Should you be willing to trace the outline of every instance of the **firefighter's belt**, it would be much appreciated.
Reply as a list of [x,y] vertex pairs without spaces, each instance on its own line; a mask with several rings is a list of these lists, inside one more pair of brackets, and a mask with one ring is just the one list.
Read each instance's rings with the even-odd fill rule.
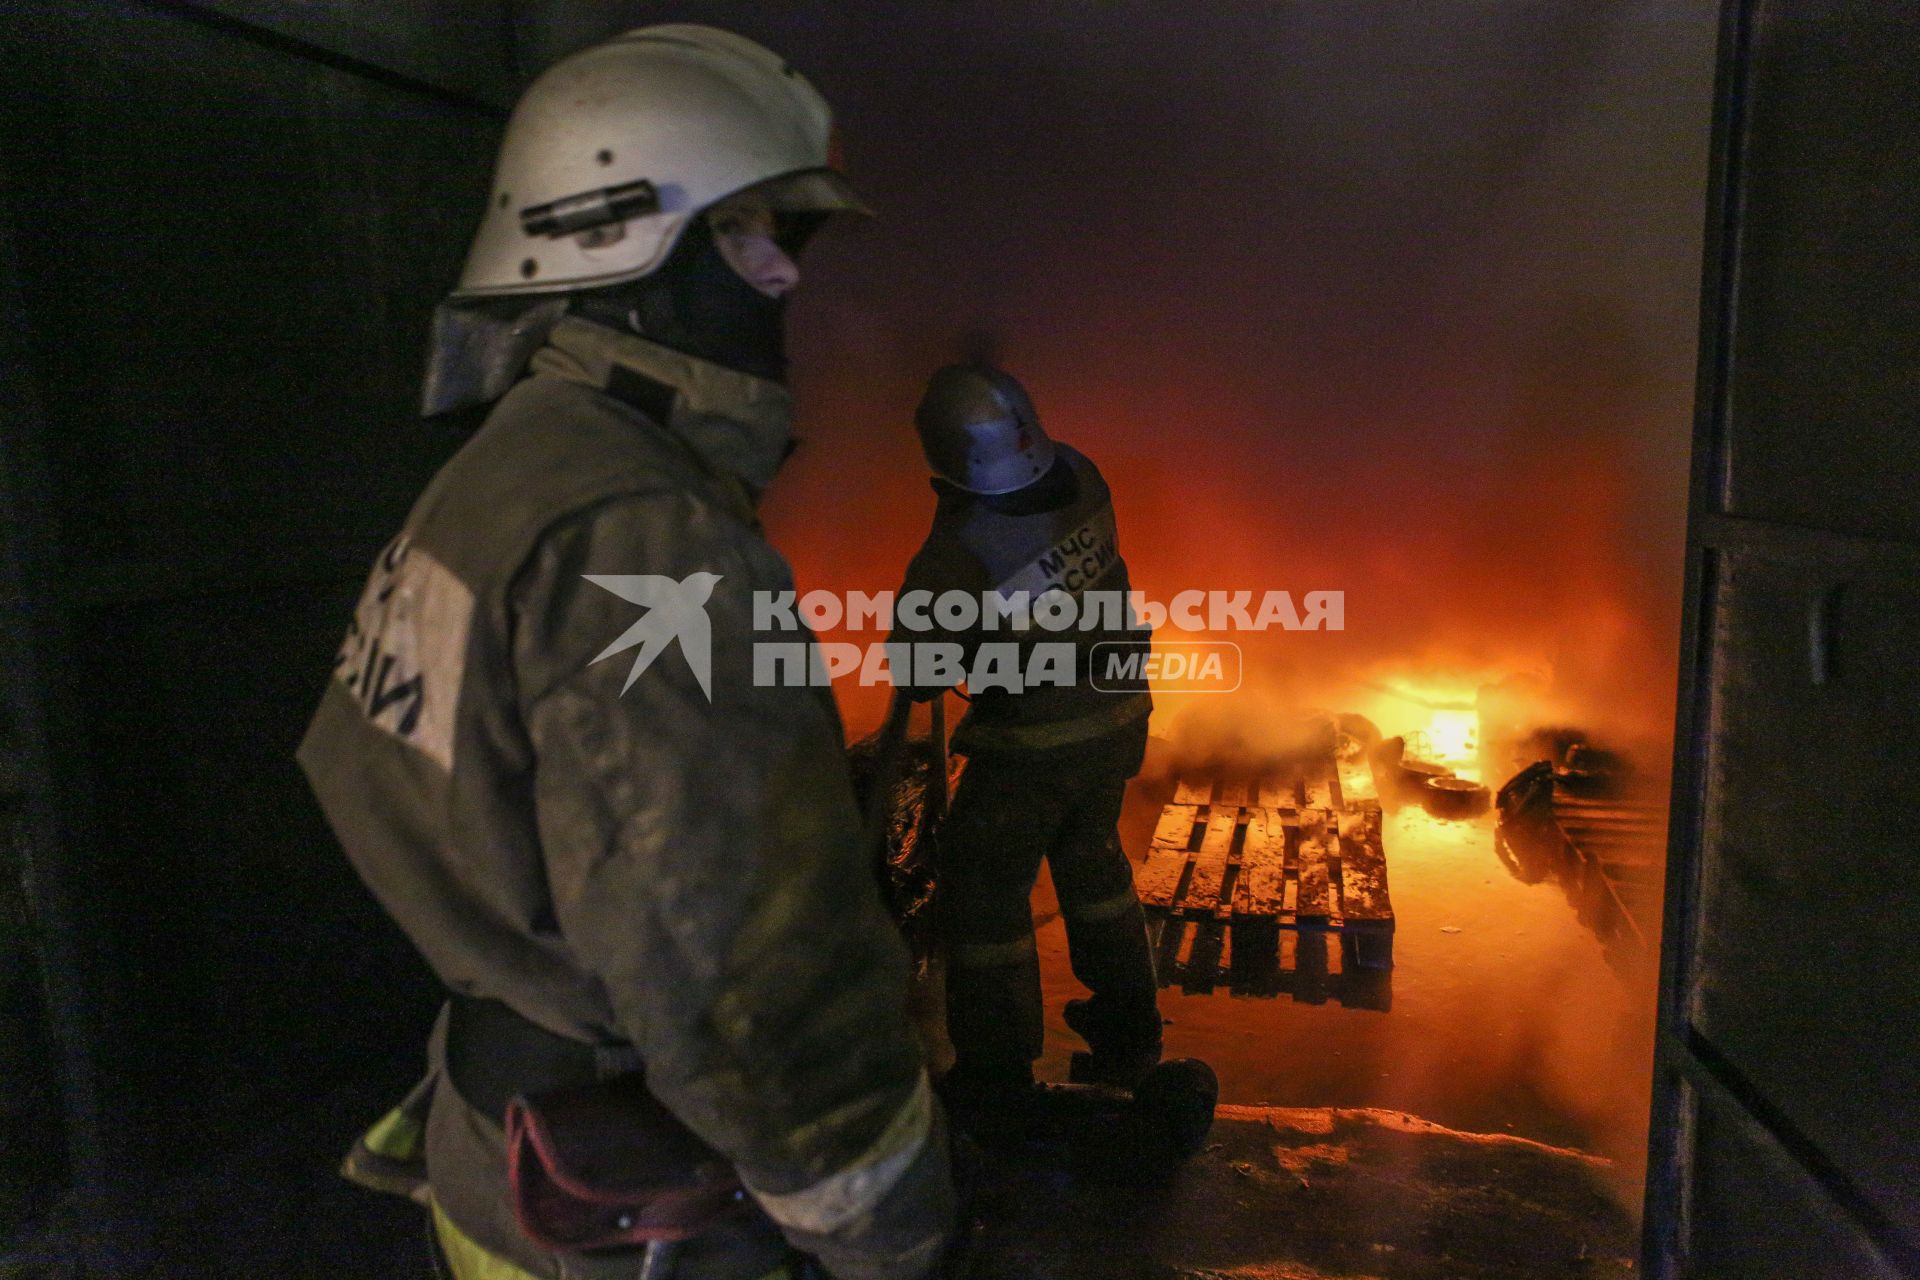
[[445,1057],[447,1077],[464,1102],[497,1124],[502,1122],[508,1103],[518,1095],[536,1096],[586,1085],[640,1069],[640,1056],[629,1044],[589,1044],[550,1032],[525,1018],[503,1002],[452,993],[449,1000]]
[[[484,1114],[504,1122],[510,1198],[521,1229],[535,1244],[552,1251],[593,1250],[691,1238],[740,1205],[745,1193],[731,1164],[677,1119],[649,1092],[636,1054],[626,1046],[595,1046],[558,1036],[525,1020],[503,1003],[457,996],[452,997],[446,1055],[448,1079],[464,1101]],[[618,1070],[624,1050],[627,1070]]]

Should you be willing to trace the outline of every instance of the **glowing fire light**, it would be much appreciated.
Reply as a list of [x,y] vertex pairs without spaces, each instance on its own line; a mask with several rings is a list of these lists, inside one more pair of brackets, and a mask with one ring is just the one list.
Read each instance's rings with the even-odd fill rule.
[[1479,731],[1478,716],[1475,711],[1435,710],[1424,731],[1430,760],[1456,766],[1477,760]]
[[1481,723],[1475,695],[1477,683],[1460,687],[1460,682],[1448,681],[1439,686],[1425,681],[1411,682],[1403,680],[1367,683],[1384,696],[1369,707],[1384,733],[1403,735],[1407,757],[1445,766],[1458,775],[1475,780],[1480,779]]

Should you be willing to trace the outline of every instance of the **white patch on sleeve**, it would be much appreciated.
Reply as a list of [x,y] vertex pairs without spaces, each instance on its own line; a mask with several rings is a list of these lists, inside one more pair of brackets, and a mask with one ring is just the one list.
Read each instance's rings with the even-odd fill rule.
[[425,753],[448,772],[452,771],[455,717],[461,693],[474,601],[473,592],[433,557],[412,546],[403,533],[381,555],[364,590],[333,668],[335,677],[356,700],[372,725]]

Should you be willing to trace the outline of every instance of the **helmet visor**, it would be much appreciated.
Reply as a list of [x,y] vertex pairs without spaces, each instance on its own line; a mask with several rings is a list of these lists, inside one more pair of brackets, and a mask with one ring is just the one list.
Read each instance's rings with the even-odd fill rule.
[[746,190],[765,197],[771,209],[780,212],[814,212],[823,213],[844,212],[873,216],[874,212],[842,174],[830,167],[793,172],[758,183]]

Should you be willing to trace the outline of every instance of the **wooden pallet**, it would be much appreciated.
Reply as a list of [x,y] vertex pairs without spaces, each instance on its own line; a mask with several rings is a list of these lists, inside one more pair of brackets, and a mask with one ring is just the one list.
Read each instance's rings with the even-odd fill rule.
[[[1378,800],[1346,797],[1359,780],[1329,756],[1273,764],[1256,771],[1197,773],[1183,777],[1163,811],[1136,883],[1159,953],[1163,983],[1179,981],[1191,991],[1226,983],[1241,991],[1273,986],[1269,993],[1353,974],[1358,988],[1360,973],[1391,970],[1394,915],[1389,897]],[[1293,990],[1297,998],[1312,998],[1316,990]]]

